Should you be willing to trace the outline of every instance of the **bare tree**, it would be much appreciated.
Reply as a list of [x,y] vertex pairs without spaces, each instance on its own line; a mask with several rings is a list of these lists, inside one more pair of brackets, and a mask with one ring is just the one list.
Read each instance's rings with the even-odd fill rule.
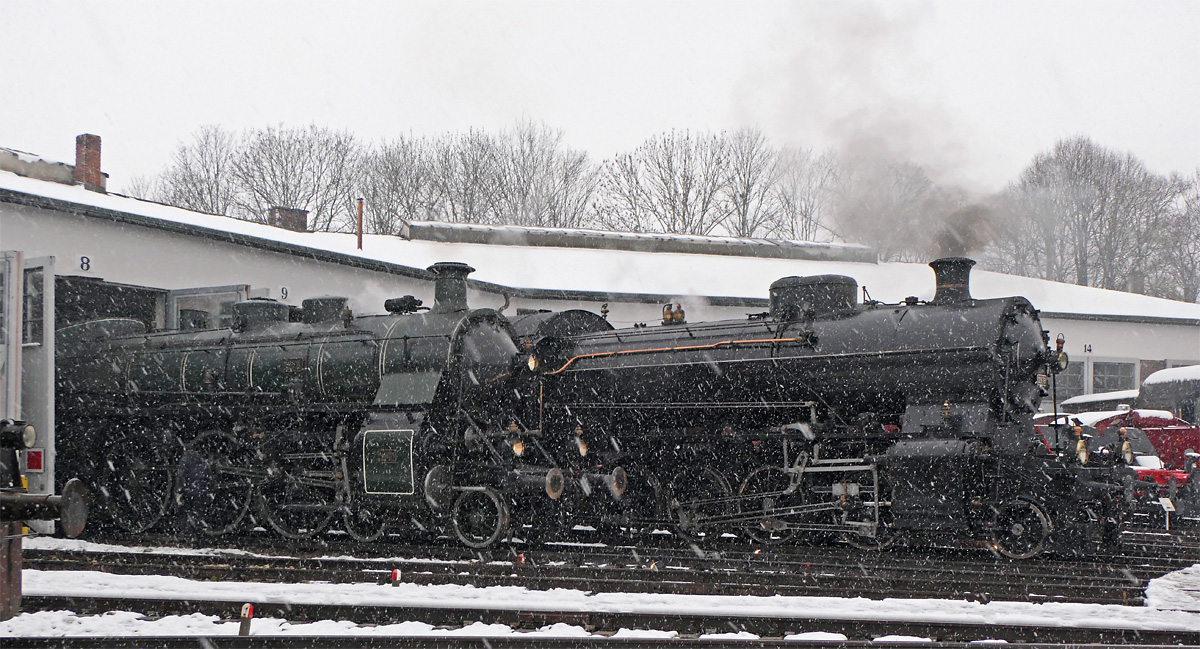
[[837,170],[836,159],[831,153],[816,155],[811,149],[803,148],[784,149],[779,152],[775,182],[772,188],[773,197],[776,207],[773,220],[768,224],[771,236],[806,241],[817,241],[822,230],[828,230],[825,224],[831,209]]
[[779,195],[775,190],[782,170],[779,151],[771,145],[758,129],[744,129],[727,136],[724,145],[727,152],[727,179],[722,188],[720,199],[721,209],[724,213],[722,224],[730,236],[743,237],[760,236],[772,224],[777,222],[780,214]]
[[464,134],[453,134],[441,138],[434,144],[432,154],[432,181],[439,220],[460,223],[493,223],[497,220],[493,209],[496,174],[496,145],[493,137],[482,131],[471,130]]
[[424,139],[402,137],[369,151],[362,156],[357,177],[360,183],[359,195],[364,198],[364,229],[370,232],[398,235],[404,222],[433,219],[438,217],[438,193],[436,189],[432,166],[433,144]]
[[1032,259],[1039,264],[1035,276],[1111,289],[1145,291],[1147,275],[1156,273],[1155,266],[1180,184],[1151,172],[1134,156],[1118,154],[1080,136],[1059,141],[1049,152],[1037,155],[1018,181],[1006,192],[1007,218],[1000,222],[1000,245],[994,254],[998,269],[1029,274]]
[[1073,280],[1074,258],[1071,249],[1066,222],[1059,218],[1054,197],[1050,191],[1029,187],[1025,178],[1010,185],[1002,194],[996,220],[997,226],[996,237],[984,256],[984,264],[989,268],[1002,272],[1066,282]]
[[1200,302],[1200,169],[1197,169],[1190,177],[1174,177],[1179,191],[1178,197],[1163,233],[1163,242],[1161,250],[1161,263],[1155,264],[1160,270],[1159,281],[1152,286],[1152,294],[1190,302]]
[[212,214],[231,215],[239,201],[239,184],[234,172],[234,162],[237,156],[238,140],[234,134],[216,125],[207,125],[201,127],[193,136],[191,143],[179,145],[173,153],[171,162],[158,179],[154,190],[155,198],[166,203],[193,210]]
[[876,250],[883,261],[920,259],[927,255],[933,238],[931,233],[937,230],[945,215],[958,206],[951,196],[939,189],[920,166],[912,162],[864,158],[850,159],[843,158],[840,163],[835,192],[832,230],[843,240],[869,245]]
[[602,195],[598,205],[598,218],[605,227],[622,230],[704,235],[710,234],[724,217],[719,204],[720,194],[728,179],[727,150],[723,140],[719,136],[672,131],[651,138],[632,153],[618,156],[606,164],[603,174]]
[[494,219],[498,222],[518,225],[552,227],[579,227],[586,224],[590,216],[588,210],[597,182],[597,174],[584,152],[566,149],[563,144],[563,133],[539,122],[521,121],[510,131],[505,132],[495,139],[494,179],[492,192]]
[[153,176],[135,176],[128,182],[123,192],[128,196],[146,200],[166,202],[167,201],[161,201],[163,192],[161,188],[161,175]]
[[279,206],[309,210],[311,229],[318,231],[351,229],[355,182],[354,175],[360,150],[357,140],[350,134],[311,125],[306,128],[267,127],[248,134],[240,153],[234,161],[234,175],[243,191],[237,206],[251,220],[266,222],[270,207]]

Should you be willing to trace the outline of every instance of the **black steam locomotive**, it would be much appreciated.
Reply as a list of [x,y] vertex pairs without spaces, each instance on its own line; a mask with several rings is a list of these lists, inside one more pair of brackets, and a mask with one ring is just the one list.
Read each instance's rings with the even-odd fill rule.
[[947,536],[986,541],[1008,556],[1028,558],[1050,547],[1076,548],[1116,539],[1123,519],[1126,470],[1100,460],[1081,462],[1070,439],[1050,444],[1030,422],[1044,392],[1039,382],[1066,360],[1049,348],[1035,310],[1023,297],[974,301],[967,290],[971,260],[945,258],[932,264],[939,281],[933,301],[859,302],[856,281],[844,276],[788,277],[772,284],[770,310],[741,320],[688,324],[680,307],[664,309],[663,325],[614,330],[604,318],[586,311],[520,313],[514,317],[466,305],[465,264],[434,264],[435,304],[427,310],[412,295],[386,301],[387,315],[354,317],[343,298],[314,298],[297,308],[264,299],[237,303],[232,328],[150,333],[134,320],[101,320],[58,331],[59,455],[70,473],[88,477],[111,523],[134,533],[149,529],[169,515],[206,534],[223,534],[243,527],[248,515],[288,537],[312,536],[334,523],[361,542],[380,538],[388,524],[426,528],[443,524],[466,546],[487,547],[519,528],[527,535],[584,523],[630,530],[668,527],[693,540],[728,532],[766,543],[784,542],[800,532],[834,535],[858,546],[879,547],[902,535]]

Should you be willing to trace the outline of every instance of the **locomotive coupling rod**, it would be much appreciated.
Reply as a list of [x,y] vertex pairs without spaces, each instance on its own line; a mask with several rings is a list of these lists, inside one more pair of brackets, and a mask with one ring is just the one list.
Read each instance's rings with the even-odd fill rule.
[[[694,525],[711,525],[747,523],[767,519],[777,519],[783,517],[805,515],[828,511],[838,510],[836,503],[815,503],[761,511],[750,511],[715,515],[691,514],[687,515],[687,522]],[[792,527],[809,524],[803,523],[790,523]]]

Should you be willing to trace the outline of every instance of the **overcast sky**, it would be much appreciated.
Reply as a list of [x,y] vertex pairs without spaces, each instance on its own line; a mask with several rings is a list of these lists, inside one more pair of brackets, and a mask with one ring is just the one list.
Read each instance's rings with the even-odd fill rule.
[[866,146],[921,161],[935,177],[983,191],[1000,188],[1058,138],[1083,134],[1110,148],[1135,153],[1155,171],[1192,173],[1200,165],[1200,2],[799,2],[451,2],[43,2],[0,0],[0,145],[71,163],[75,136],[88,131],[103,137],[103,167],[118,192],[134,177],[161,171],[172,151],[205,123],[230,128],[318,125],[347,130],[367,141],[478,128],[503,129],[526,117],[562,130],[568,145],[589,151],[597,160],[634,148],[649,136],[669,129],[718,130],[758,126],[774,143],[817,147]]

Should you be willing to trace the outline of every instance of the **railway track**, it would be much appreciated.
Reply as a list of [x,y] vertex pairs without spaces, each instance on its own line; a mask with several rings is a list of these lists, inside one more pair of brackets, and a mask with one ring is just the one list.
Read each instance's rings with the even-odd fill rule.
[[[591,633],[612,634],[624,629],[666,629],[694,638],[716,634],[750,634],[770,640],[808,633],[840,634],[850,640],[869,641],[888,636],[927,639],[932,642],[968,643],[989,640],[1019,643],[1154,645],[1200,645],[1200,630],[1129,628],[1118,626],[1068,626],[1045,623],[997,623],[990,621],[905,620],[871,619],[846,611],[844,617],[829,615],[750,615],[738,613],[635,611],[583,611],[487,607],[379,606],[257,602],[256,618],[286,618],[290,623],[325,620],[352,620],[361,625],[381,625],[420,621],[438,629],[460,629],[477,622],[504,625],[518,631],[534,631],[558,624],[574,626]],[[114,610],[137,611],[151,618],[199,613],[233,621],[239,606],[229,601],[192,599],[185,602],[161,599],[119,598],[55,598],[31,597],[26,607],[43,608],[69,607],[79,615],[97,615]],[[6,649],[18,646],[5,639]],[[736,646],[749,646],[744,641]]]
[[1148,580],[1192,564],[1195,560],[1108,558],[1095,562],[1058,561],[1014,562],[994,557],[989,553],[919,552],[900,550],[884,553],[861,553],[838,547],[818,547],[754,553],[745,549],[701,551],[685,548],[640,548],[594,547],[559,549],[533,548],[520,552],[471,553],[458,548],[420,547],[392,548],[413,557],[316,557],[305,551],[286,556],[244,554],[239,551],[194,553],[62,550],[26,550],[26,567],[43,570],[97,570],[116,574],[169,575],[201,580],[229,580],[283,583],[321,582],[340,583],[385,583],[398,568],[405,583],[436,585],[518,586],[539,590],[569,588],[583,591],[709,595],[830,595],[881,598],[938,598],[977,601],[1079,602],[1139,605]]
[[[289,636],[246,637],[228,636],[153,637],[149,636],[91,638],[83,637],[55,638],[14,638],[5,642],[12,649],[94,649],[98,648],[135,649],[150,646],[166,649],[194,649],[198,646],[214,649],[313,649],[317,647],[333,649],[510,649],[659,649],[666,647],[677,649],[697,648],[710,649],[794,649],[798,646],[828,646],[846,649],[878,649],[879,643],[867,641],[805,641],[765,639],[751,640],[724,638],[655,638],[651,639],[591,637],[551,638],[544,637],[502,636],[477,638],[457,636],[396,637],[392,636],[337,636],[333,637]],[[1125,649],[1133,645],[1144,649],[1179,649],[1180,644],[1120,643],[1055,643],[1052,639],[1022,644],[1023,649]],[[929,647],[933,649],[978,649],[978,644],[932,641],[918,643],[906,642],[905,646]]]
[[[894,549],[883,553],[866,553],[838,546],[788,547],[756,552],[743,547],[698,549],[664,543],[654,548],[602,545],[542,546],[474,552],[456,546],[391,544],[336,548],[374,556],[323,556],[330,548],[318,540],[302,543],[286,556],[253,554],[251,548],[278,548],[261,539],[242,539],[241,549],[144,552],[141,547],[111,548],[102,551],[27,549],[26,567],[42,570],[97,570],[118,574],[172,575],[201,581],[326,582],[337,584],[386,583],[396,567],[408,584],[492,586],[518,586],[537,591],[566,588],[595,593],[658,593],[668,595],[827,595],[871,598],[942,598],[974,601],[1059,602],[1141,604],[1147,580],[1200,561],[1200,554],[1190,557],[1154,548],[1189,548],[1195,537],[1148,532],[1128,537],[1128,556],[1111,556],[1092,561],[1044,559],[1017,563],[982,551]],[[668,646],[796,646],[778,640],[791,634],[812,631],[841,634],[853,641],[868,641],[884,636],[928,638],[938,647],[987,639],[1026,643],[1200,646],[1200,630],[1157,631],[1144,629],[901,621],[811,616],[757,616],[703,613],[507,609],[494,607],[378,606],[256,602],[258,618],[278,616],[293,622],[333,619],[352,620],[362,625],[417,621],[442,629],[458,629],[479,621],[530,631],[554,624],[570,624],[599,634],[624,629],[672,629],[688,637],[671,639]],[[81,615],[131,609],[153,618],[199,612],[225,619],[236,615],[240,600],[190,598],[184,603],[167,599],[33,595],[25,597],[24,611],[71,609]],[[622,647],[663,646],[665,639],[537,638],[516,635],[487,638],[490,647]],[[288,637],[239,639],[224,637],[206,647],[292,647],[297,640]],[[388,646],[471,646],[469,638],[387,638]],[[52,646],[89,647],[87,639],[18,639],[4,648]],[[322,638],[301,646],[383,646],[368,638]],[[174,646],[167,640],[103,638],[103,646]],[[696,639],[712,633],[751,633],[765,640]]]

